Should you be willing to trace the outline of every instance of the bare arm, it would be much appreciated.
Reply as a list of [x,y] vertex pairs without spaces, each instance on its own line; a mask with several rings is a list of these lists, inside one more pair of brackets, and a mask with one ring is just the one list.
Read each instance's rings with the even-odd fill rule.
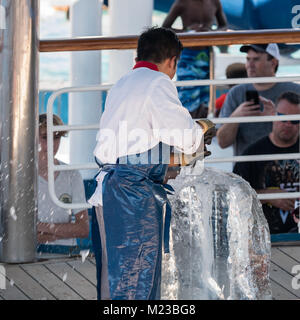
[[38,223],[37,229],[38,233],[38,243],[44,243],[48,241],[54,241],[59,239],[80,238],[84,238],[88,237],[89,231],[89,227],[88,214],[87,210],[83,210],[75,215],[75,223],[53,223],[55,224],[47,223]]
[[[285,211],[292,211],[294,208],[295,199],[273,199],[269,200],[261,200],[261,203],[264,204],[268,203],[269,204],[277,208],[279,208]],[[283,193],[287,190],[269,188],[271,189],[262,189],[256,190],[257,194],[279,193]]]
[[218,143],[222,149],[226,148],[232,145],[234,142],[236,138],[239,126],[239,124],[234,124],[223,124],[217,131],[217,135]]
[[217,3],[217,9],[218,7],[216,14],[216,19],[218,27],[218,30],[226,30],[227,28],[227,20],[225,14],[224,14],[221,2],[218,0]]
[[[221,148],[226,148],[232,145],[234,142],[236,138],[239,126],[239,124],[237,123],[226,123],[228,124],[224,124],[218,129],[217,134],[218,142]],[[258,105],[252,106],[251,107],[252,102],[244,102],[236,108],[232,114],[229,116],[232,117],[255,116],[259,114],[257,110]]]
[[175,1],[170,10],[162,25],[162,27],[167,28],[169,28],[176,32],[184,32],[184,30],[176,29],[172,28],[173,23],[174,23],[178,16],[180,16],[182,12],[182,8],[183,9],[181,4],[179,4],[179,1]]

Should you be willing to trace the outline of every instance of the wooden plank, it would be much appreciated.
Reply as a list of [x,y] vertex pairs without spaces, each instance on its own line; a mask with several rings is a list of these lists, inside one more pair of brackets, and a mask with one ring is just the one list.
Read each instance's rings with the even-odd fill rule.
[[14,283],[33,300],[53,300],[55,299],[51,294],[29,275],[19,266],[8,266],[6,270],[7,270],[7,276],[11,279],[13,279]]
[[1,296],[3,300],[30,300],[29,297],[24,294],[16,285],[11,285],[14,283],[10,283],[10,279],[9,278],[6,284],[6,289],[1,289],[0,292],[0,296]]
[[272,295],[273,300],[292,300],[297,299],[294,294],[291,293],[280,285],[275,282],[276,281],[271,281]]
[[53,295],[60,300],[82,300],[82,298],[62,281],[50,271],[47,269],[46,265],[37,265],[31,264],[33,265],[25,265],[22,267],[44,287]]
[[77,272],[69,265],[66,263],[50,263],[46,266],[61,279],[65,284],[69,286],[81,297],[86,300],[96,300],[97,294],[95,286],[88,281]]
[[88,261],[92,263],[92,264],[96,266],[96,260],[94,256],[91,256],[87,258]]
[[285,252],[284,252],[278,248],[275,249],[277,250],[272,250],[272,252],[271,261],[282,268],[287,272],[291,274],[292,268],[298,263],[289,255],[285,254]]
[[270,280],[273,281],[273,280],[283,287],[288,291],[293,294],[295,299],[300,298],[300,294],[299,290],[296,290],[292,288],[292,282],[293,276],[272,262],[271,261],[270,268]]
[[[187,33],[182,33],[178,35],[184,47],[223,45],[237,44],[272,43],[276,42],[277,43],[300,42],[300,30],[284,29],[277,29],[275,30],[241,30],[228,32],[224,31],[220,31]],[[102,50],[123,49],[136,49],[138,40],[138,35],[124,35],[126,36],[110,37],[87,37],[68,39],[56,39],[50,40],[46,39],[39,42],[39,52],[45,52],[72,51]]]
[[295,260],[295,262],[300,264],[300,246],[290,246],[288,247],[283,247],[277,248],[280,250],[291,257]]
[[67,262],[73,269],[79,273],[84,277],[87,279],[96,287],[97,283],[96,273],[96,269],[95,265],[90,262],[90,261],[86,259],[83,264],[81,260],[76,260]]

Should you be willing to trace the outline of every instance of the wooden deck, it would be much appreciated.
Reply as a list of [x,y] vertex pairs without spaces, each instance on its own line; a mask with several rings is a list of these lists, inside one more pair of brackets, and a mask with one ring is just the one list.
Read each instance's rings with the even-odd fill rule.
[[[89,256],[82,262],[81,257],[51,256],[42,256],[41,261],[34,263],[26,264],[4,265],[6,274],[6,290],[0,290],[0,300],[94,300],[97,298],[96,289],[96,268],[94,258]],[[296,246],[272,246],[271,272],[270,276],[272,285],[273,299],[278,300],[300,300],[300,289],[292,289],[292,283],[293,279],[296,275],[292,273],[292,268],[296,265],[300,265],[300,245]]]

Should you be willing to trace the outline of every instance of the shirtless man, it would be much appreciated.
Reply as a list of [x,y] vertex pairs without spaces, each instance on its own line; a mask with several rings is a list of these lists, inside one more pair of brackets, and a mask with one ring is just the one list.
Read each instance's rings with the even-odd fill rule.
[[[227,23],[221,4],[219,0],[176,0],[172,6],[162,26],[166,28],[170,28],[176,32],[200,32],[211,31],[215,18],[217,23],[217,30],[225,30]],[[209,47],[195,47],[193,48],[185,48],[182,52],[177,71],[177,81],[190,80],[209,79]],[[208,108],[209,96],[209,86],[201,86],[199,87],[178,87],[179,97],[182,103],[189,111],[193,118],[201,118],[206,117]],[[177,17],[181,17],[183,29],[179,29],[171,28]]]
[[[219,0],[176,0],[172,6],[168,15],[163,23],[163,27],[170,28],[177,32],[187,32],[193,30],[197,32],[210,31],[216,17],[218,30],[222,30],[226,29],[227,22],[223,11],[222,6]],[[177,29],[171,28],[177,17],[181,17],[183,28],[181,29]]]

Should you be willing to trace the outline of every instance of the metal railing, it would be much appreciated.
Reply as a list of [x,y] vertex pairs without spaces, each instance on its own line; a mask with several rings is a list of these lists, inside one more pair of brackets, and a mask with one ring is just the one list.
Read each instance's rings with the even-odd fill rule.
[[[88,203],[78,203],[66,204],[59,201],[55,194],[54,177],[54,171],[60,171],[86,169],[95,169],[99,167],[94,163],[88,163],[76,165],[54,165],[53,156],[53,131],[60,131],[83,130],[92,130],[99,129],[99,124],[85,125],[73,125],[53,126],[52,120],[53,114],[53,105],[56,98],[60,95],[67,92],[82,92],[108,90],[113,85],[98,85],[100,86],[71,87],[60,89],[54,92],[49,98],[47,106],[47,134],[50,139],[47,139],[48,157],[48,176],[49,192],[52,199],[57,205],[63,208],[68,209],[91,208]],[[217,85],[241,83],[268,83],[275,79],[275,82],[284,82],[300,80],[300,77],[283,77],[277,78],[267,77],[265,78],[247,78],[237,79],[215,80],[205,80],[179,81],[175,82],[176,86],[207,85]],[[300,153],[291,153],[289,154],[274,154],[247,156],[236,156],[228,158],[215,158],[205,159],[206,163],[234,162],[257,161],[275,160],[300,159]],[[246,117],[215,118],[211,119],[214,123],[245,123],[250,122],[254,123],[263,122],[268,122],[288,120],[300,120],[300,114],[298,115],[270,116]],[[279,199],[300,198],[300,192],[288,192],[284,193],[257,194],[260,200]]]
[[[273,42],[280,43],[300,43],[300,30],[290,29],[278,29],[274,30],[255,30],[247,31],[184,33],[178,35],[184,47],[211,46],[220,45],[269,43]],[[65,204],[59,201],[55,194],[54,183],[54,171],[76,170],[83,169],[94,169],[98,166],[94,163],[88,163],[77,165],[54,165],[53,148],[53,131],[60,131],[83,130],[92,130],[99,129],[99,124],[85,125],[75,125],[53,126],[52,120],[53,114],[53,104],[55,99],[63,93],[70,92],[80,92],[108,90],[113,86],[109,84],[105,85],[80,87],[70,87],[54,91],[49,98],[47,106],[47,134],[50,139],[47,139],[48,157],[48,176],[49,192],[52,199],[58,206],[67,209],[89,208],[92,206],[87,203],[79,203]],[[101,50],[122,49],[136,49],[138,36],[122,36],[120,37],[93,37],[70,39],[48,40],[41,40],[39,44],[39,52],[74,51]],[[300,81],[300,77],[270,77],[217,80],[205,80],[179,81],[175,82],[176,86],[210,86],[234,84],[251,83],[290,82]],[[258,161],[292,159],[300,159],[300,153],[291,154],[279,154],[248,156],[238,156],[227,158],[213,158],[204,160],[208,163],[227,162]],[[216,118],[210,119],[215,123],[227,123],[266,122],[288,120],[300,120],[300,115],[289,115],[285,116],[273,116]],[[281,193],[259,194],[258,198],[262,200],[275,199],[300,198],[300,192],[290,193]]]

